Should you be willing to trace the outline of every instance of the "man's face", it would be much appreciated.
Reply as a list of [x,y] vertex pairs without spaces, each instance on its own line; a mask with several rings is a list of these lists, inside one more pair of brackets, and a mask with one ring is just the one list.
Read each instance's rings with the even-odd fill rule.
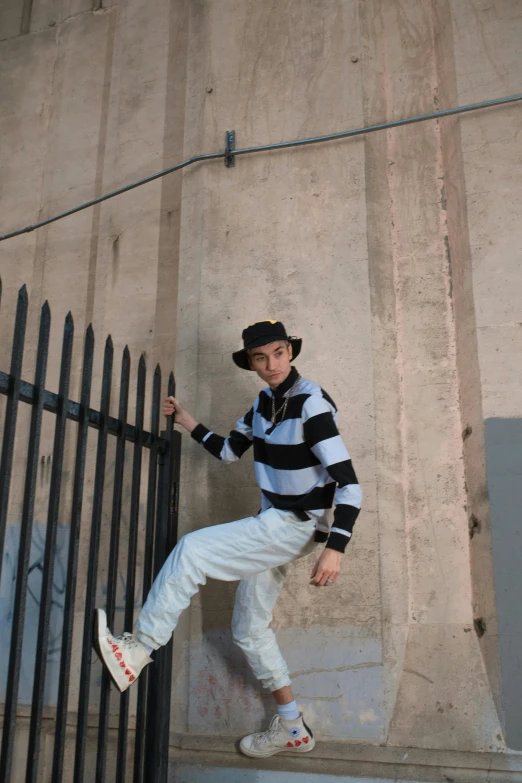
[[283,341],[278,341],[249,350],[249,360],[251,368],[256,371],[260,378],[272,388],[274,388],[281,384],[288,376],[291,370],[292,348],[290,344]]

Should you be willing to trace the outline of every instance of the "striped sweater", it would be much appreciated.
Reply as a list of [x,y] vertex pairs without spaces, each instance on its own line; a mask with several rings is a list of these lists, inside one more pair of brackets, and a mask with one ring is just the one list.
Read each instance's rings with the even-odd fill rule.
[[[253,445],[256,478],[261,490],[263,511],[271,507],[293,511],[302,519],[316,519],[316,541],[327,541],[327,547],[343,552],[352,535],[352,530],[361,507],[362,493],[348,452],[340,436],[337,425],[338,418],[335,403],[319,385],[304,378],[300,378],[289,400],[283,421],[277,415],[275,427],[271,421],[273,393],[277,412],[299,375],[293,367],[288,377],[272,394],[270,387],[262,391],[247,414],[240,419],[227,438],[217,435],[199,423],[192,432],[192,437],[214,456],[226,462],[236,461]],[[330,529],[331,508],[335,502],[333,525]]]

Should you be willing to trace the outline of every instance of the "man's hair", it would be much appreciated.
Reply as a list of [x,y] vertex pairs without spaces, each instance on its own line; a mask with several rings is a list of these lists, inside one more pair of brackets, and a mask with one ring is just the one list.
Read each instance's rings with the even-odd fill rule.
[[[249,358],[251,358],[255,351],[264,346],[259,346],[256,348],[252,348],[246,349],[247,354]],[[283,344],[288,347],[291,344],[289,340],[285,340],[281,339],[279,340],[275,340],[272,342],[278,342],[280,345]]]

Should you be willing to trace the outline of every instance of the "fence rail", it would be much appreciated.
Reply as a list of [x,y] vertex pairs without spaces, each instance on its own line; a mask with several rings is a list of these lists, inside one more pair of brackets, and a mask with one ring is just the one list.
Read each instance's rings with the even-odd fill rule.
[[[51,776],[44,778],[60,783],[64,778],[65,748],[74,753],[73,783],[94,779],[103,781],[107,773],[107,751],[110,709],[110,679],[103,668],[98,715],[96,766],[86,779],[87,722],[92,720],[91,679],[93,619],[98,585],[105,488],[109,471],[113,477],[106,599],[106,609],[110,627],[114,626],[120,553],[125,550],[127,563],[124,615],[125,630],[132,628],[137,588],[136,578],[139,543],[143,551],[143,585],[140,600],[144,601],[154,578],[177,539],[178,490],[181,438],[169,416],[166,431],[159,433],[161,370],[157,365],[153,378],[149,432],[145,428],[146,364],[142,355],[137,372],[134,426],[128,423],[131,358],[127,347],[123,352],[119,390],[118,419],[109,415],[113,378],[114,349],[110,335],[105,343],[99,411],[90,407],[94,360],[94,335],[91,325],[85,332],[80,402],[69,400],[73,347],[74,325],[71,313],[65,317],[58,394],[45,390],[51,318],[48,302],[41,309],[34,381],[29,383],[21,379],[28,309],[28,294],[24,285],[18,295],[9,373],[0,371],[0,393],[7,396],[0,464],[0,587],[2,578],[13,466],[20,467],[21,457],[15,450],[19,403],[31,406],[25,473],[8,664],[0,762],[0,781],[8,783],[12,778],[31,550],[43,411],[55,415],[50,484],[48,493],[46,528],[25,780],[34,783],[42,776],[41,745],[57,535],[60,517],[67,424],[71,420],[77,423],[69,524],[69,536]],[[165,783],[167,775],[172,657],[172,642],[155,653],[155,665],[146,669],[138,681],[133,772],[127,769],[129,726],[129,691],[120,694],[115,779],[119,783],[132,779],[134,783]],[[84,615],[79,673],[79,689],[74,744],[66,739],[70,692],[74,617],[80,612]],[[82,515],[89,430],[97,429],[97,437],[90,528]],[[121,525],[125,478],[125,455],[129,443],[133,446],[128,530],[124,536]],[[85,598],[80,607],[77,598],[80,535],[89,532]],[[139,514],[144,448],[149,451],[144,533],[140,542]],[[106,459],[110,438],[117,440],[114,467]],[[169,373],[168,394],[176,393],[173,373]]]

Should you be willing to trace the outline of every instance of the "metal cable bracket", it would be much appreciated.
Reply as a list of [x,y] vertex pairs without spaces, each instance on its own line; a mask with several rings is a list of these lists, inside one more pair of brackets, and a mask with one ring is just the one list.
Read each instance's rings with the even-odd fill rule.
[[225,163],[226,168],[230,168],[235,166],[235,158],[234,154],[232,154],[235,150],[235,130],[225,132],[226,134]]

